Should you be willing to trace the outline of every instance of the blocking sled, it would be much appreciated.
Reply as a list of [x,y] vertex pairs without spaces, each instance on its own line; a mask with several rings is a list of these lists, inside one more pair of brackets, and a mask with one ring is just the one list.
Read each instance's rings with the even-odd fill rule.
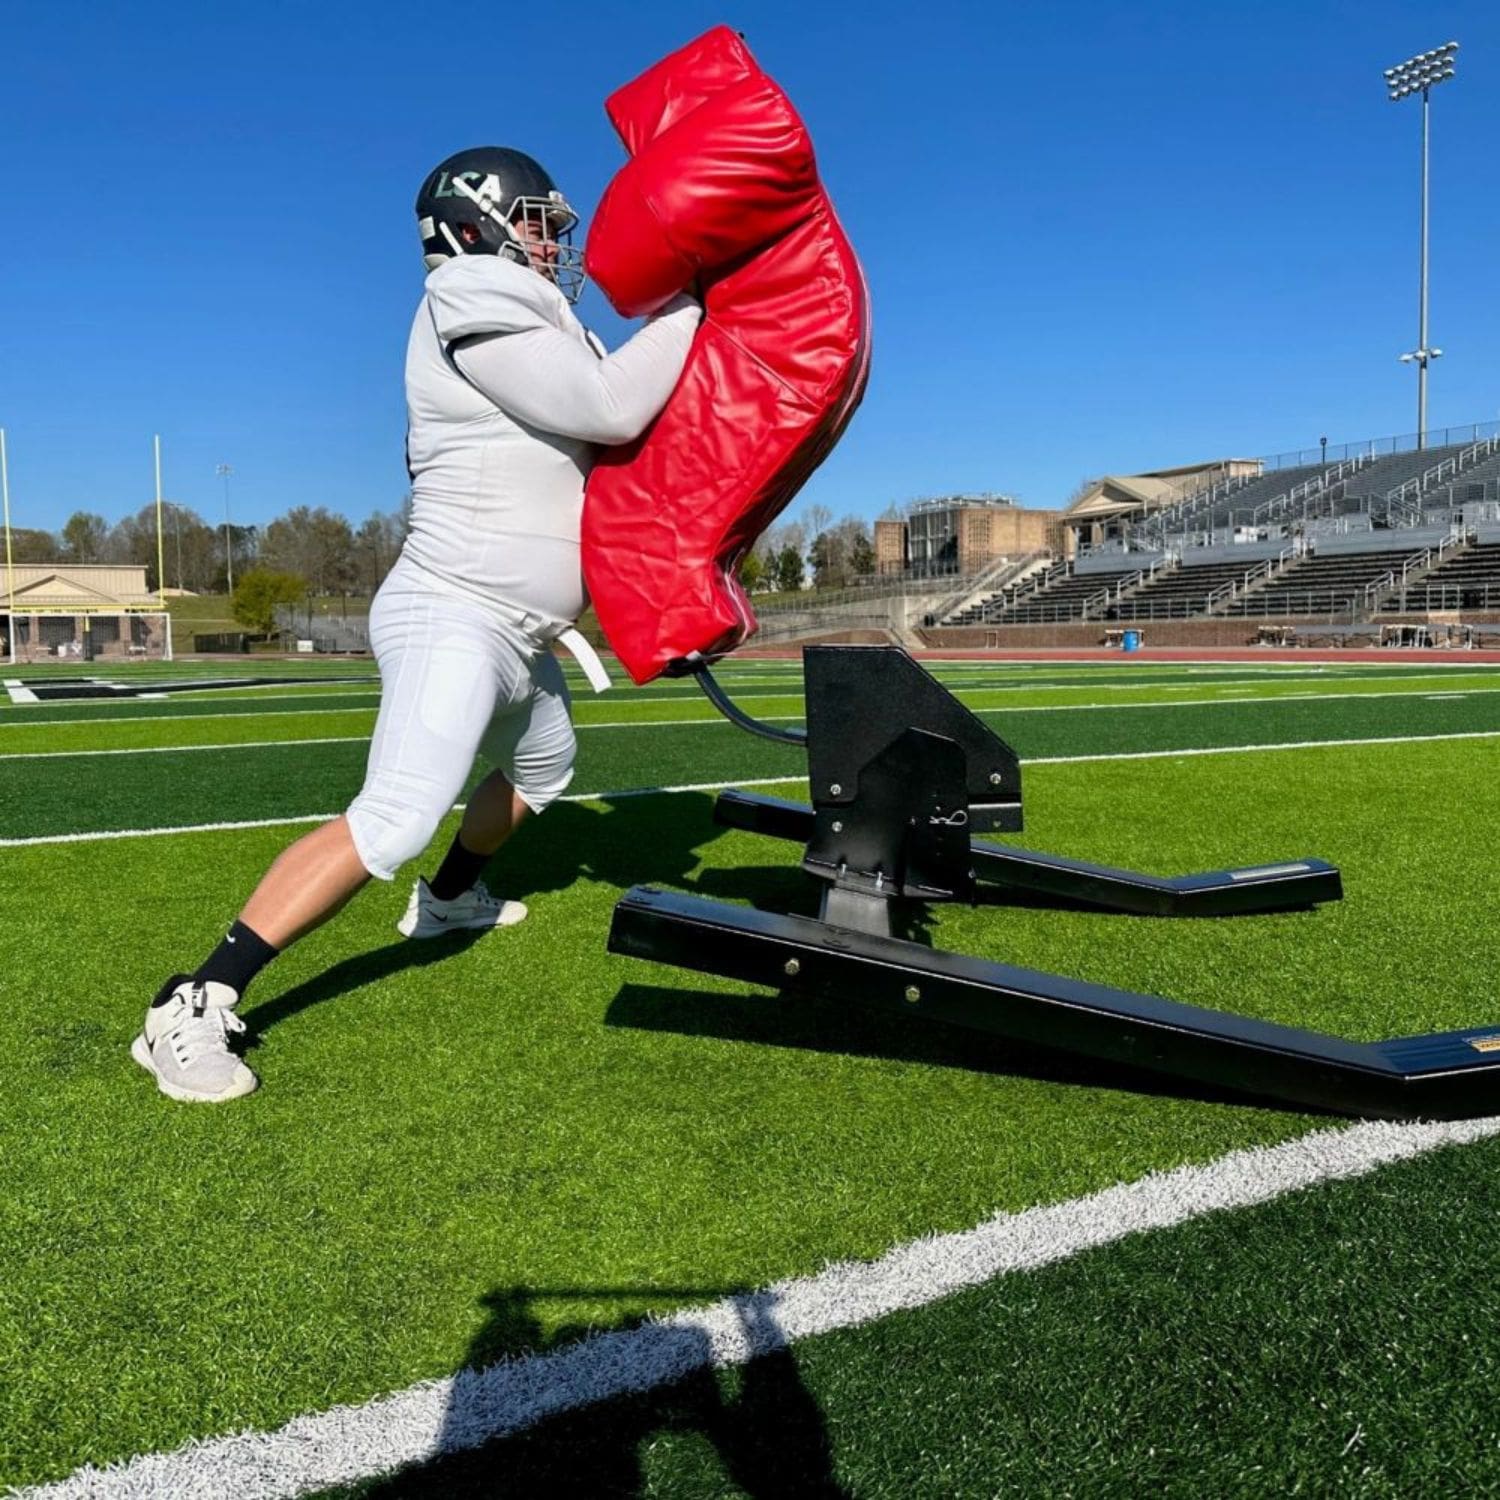
[[[722,824],[804,843],[803,869],[823,886],[818,918],[777,914],[637,885],[616,904],[609,940],[610,951],[779,988],[818,990],[855,1005],[953,1025],[1309,1108],[1382,1118],[1464,1118],[1500,1111],[1500,1028],[1483,1028],[1365,1043],[940,950],[893,936],[892,911],[903,903],[976,899],[981,888],[1149,916],[1227,916],[1317,905],[1343,896],[1338,869],[1319,859],[1302,860],[1163,878],[974,840],[975,832],[1014,832],[1022,827],[1020,763],[1010,747],[898,647],[817,646],[804,651],[811,806],[735,791],[721,793],[715,815]],[[755,721],[735,708],[703,667],[698,677],[710,697],[743,728],[781,740],[804,736]]]

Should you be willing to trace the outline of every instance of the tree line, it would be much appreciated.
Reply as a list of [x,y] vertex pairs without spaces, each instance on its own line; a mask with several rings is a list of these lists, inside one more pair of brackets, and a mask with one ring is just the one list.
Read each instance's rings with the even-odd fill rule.
[[237,584],[242,576],[257,568],[296,577],[305,595],[372,594],[395,562],[408,528],[409,501],[392,512],[374,512],[357,527],[325,507],[297,506],[264,526],[211,525],[190,507],[164,503],[160,552],[165,580],[158,576],[157,510],[154,502],[111,525],[102,515],[77,510],[58,532],[13,527],[11,534],[12,557],[16,563],[119,564],[144,566],[151,593],[163,585],[195,593],[226,594],[231,568]]
[[[232,567],[237,593],[255,597],[255,621],[267,617],[271,604],[344,594],[372,596],[394,563],[409,528],[410,496],[392,511],[375,511],[357,526],[323,506],[296,506],[263,526],[212,525],[191,508],[171,503],[163,505],[161,555],[166,587],[201,594],[226,594]],[[770,526],[742,561],[740,576],[751,593],[851,587],[877,570],[869,521],[849,514],[836,522],[827,506],[807,505],[799,518]],[[80,510],[71,515],[58,533],[16,527],[11,531],[12,555],[17,563],[132,564],[145,567],[149,592],[160,588],[156,505],[150,504],[112,524],[99,514]]]
[[849,514],[836,522],[827,506],[815,504],[805,507],[800,518],[768,527],[741,563],[740,578],[748,592],[794,592],[809,586],[818,589],[840,589],[854,586],[876,572],[876,555],[869,521]]

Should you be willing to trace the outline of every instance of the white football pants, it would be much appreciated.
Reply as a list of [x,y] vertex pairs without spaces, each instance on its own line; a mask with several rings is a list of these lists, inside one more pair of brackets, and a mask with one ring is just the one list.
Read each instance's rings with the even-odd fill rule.
[[478,755],[500,768],[529,807],[539,813],[565,790],[572,778],[576,747],[563,671],[555,657],[477,601],[433,589],[431,577],[402,558],[378,591],[370,613],[370,641],[381,675],[381,700],[363,788],[346,814],[357,853],[371,876],[391,881],[400,865],[420,855],[457,799]]

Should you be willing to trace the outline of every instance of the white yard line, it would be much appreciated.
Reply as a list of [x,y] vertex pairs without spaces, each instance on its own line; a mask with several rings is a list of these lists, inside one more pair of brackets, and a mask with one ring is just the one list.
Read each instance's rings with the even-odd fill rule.
[[[1137,752],[1117,752],[1024,759],[1022,765],[1060,765],[1161,759],[1450,741],[1500,739],[1500,730],[1426,735],[1349,738],[1250,745],[1175,748]],[[224,831],[323,822],[339,815],[336,811],[265,819],[5,838],[0,838],[0,848],[74,843]],[[626,798],[749,787],[804,784],[807,777],[800,775],[747,778],[569,794],[557,800],[572,803],[620,800]],[[312,743],[291,741],[276,744]],[[454,811],[465,805],[457,802]]]
[[968,1231],[932,1236],[897,1246],[875,1261],[834,1263],[821,1272],[644,1323],[629,1330],[599,1333],[551,1353],[516,1358],[367,1401],[297,1418],[276,1430],[217,1437],[103,1469],[85,1466],[63,1481],[16,1491],[30,1500],[137,1500],[151,1495],[186,1500],[273,1500],[358,1481],[522,1431],[552,1416],[665,1385],[700,1371],[737,1366],[810,1337],[864,1325],[900,1311],[916,1309],[1003,1276],[1023,1274],[1142,1233],[1167,1230],[1213,1214],[1253,1207],[1330,1182],[1351,1180],[1446,1147],[1470,1144],[1500,1135],[1500,1118],[1464,1122],[1409,1125],[1373,1122],[1319,1131],[1279,1145],[1231,1152],[1213,1161],[1157,1173],[1072,1200],[996,1216]]
[[[0,838],[0,848],[88,842],[322,823],[338,816],[337,811],[272,818],[119,830],[108,830],[14,838]],[[557,801],[578,803],[741,787],[780,785],[805,782],[805,776],[794,776],[672,785],[564,795]],[[455,803],[452,811],[463,810],[465,803]]]
[[349,743],[369,743],[370,735],[366,735],[203,744],[148,746],[104,749],[33,752],[0,753],[0,763],[46,759],[132,755],[159,753],[175,754],[244,749],[276,748]]
[[[970,708],[978,716],[1142,709],[1170,709],[1292,702],[1398,698],[1457,699],[1500,693],[1500,687],[1468,689],[1454,694],[1434,695],[1428,689],[1370,693],[1300,693],[1170,700],[1161,702],[1024,705],[996,708]],[[348,736],[323,739],[235,742],[195,746],[159,746],[112,749],[9,753],[0,749],[0,761],[112,754],[157,753],[174,750],[203,750],[272,747],[283,744],[337,743],[347,739],[365,739],[369,736]],[[153,715],[104,720],[35,721],[31,727],[89,723],[187,722],[250,717],[278,717],[375,711],[373,705],[368,709],[285,710],[261,715],[233,714],[205,715]],[[718,715],[705,712],[689,718],[583,722],[574,723],[577,731],[640,729],[721,725],[726,722]],[[766,722],[801,722],[803,714],[756,715]],[[1,723],[0,728],[22,726]]]

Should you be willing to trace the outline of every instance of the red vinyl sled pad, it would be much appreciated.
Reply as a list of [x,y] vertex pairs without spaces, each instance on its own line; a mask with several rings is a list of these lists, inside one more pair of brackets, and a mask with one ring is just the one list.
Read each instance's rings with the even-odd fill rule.
[[584,576],[604,633],[632,679],[641,684],[688,658],[722,656],[754,632],[756,620],[736,574],[745,553],[830,451],[863,395],[869,362],[869,304],[859,264],[818,179],[811,141],[795,109],[732,30],[720,26],[657,64],[609,97],[607,111],[632,158],[609,184],[587,237],[586,269],[623,316],[647,315],[695,282],[704,295],[705,316],[679,383],[659,418],[639,441],[603,452],[588,481],[582,527]]

